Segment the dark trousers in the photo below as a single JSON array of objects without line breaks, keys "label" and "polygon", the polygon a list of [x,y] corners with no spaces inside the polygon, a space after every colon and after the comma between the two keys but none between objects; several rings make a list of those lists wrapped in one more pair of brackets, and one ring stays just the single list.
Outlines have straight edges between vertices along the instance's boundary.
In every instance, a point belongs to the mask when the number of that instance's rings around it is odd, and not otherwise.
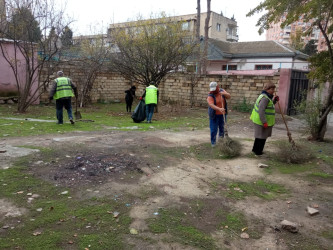
[{"label": "dark trousers", "polygon": [[126,100],[126,110],[127,112],[131,112],[131,108],[132,106],[133,100]]},{"label": "dark trousers", "polygon": [[253,152],[257,155],[261,155],[263,154],[263,150],[265,145],[266,139],[262,139],[256,138],[255,139],[252,151]]},{"label": "dark trousers", "polygon": [[147,122],[149,122],[153,119],[152,118],[154,112],[154,109],[156,105],[157,104],[146,104],[146,112]]},{"label": "dark trousers", "polygon": [[72,113],[71,98],[61,98],[56,100],[56,114],[59,125],[63,123],[63,109],[64,107],[67,111],[68,117],[70,120],[73,119]]}]

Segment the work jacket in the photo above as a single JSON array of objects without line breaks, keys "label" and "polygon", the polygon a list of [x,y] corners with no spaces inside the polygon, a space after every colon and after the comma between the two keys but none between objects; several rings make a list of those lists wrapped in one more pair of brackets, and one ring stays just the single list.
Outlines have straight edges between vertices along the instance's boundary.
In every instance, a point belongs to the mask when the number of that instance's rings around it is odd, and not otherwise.
[{"label": "work jacket", "polygon": [[158,88],[157,88],[153,85],[149,85],[146,89],[145,100],[145,104],[157,104],[157,96]]},{"label": "work jacket", "polygon": [[259,104],[261,99],[263,98],[267,98],[269,101],[267,106],[265,110],[265,115],[267,122],[268,126],[273,126],[275,123],[275,107],[273,101],[267,95],[263,94],[261,94],[257,99],[253,109],[251,115],[250,119],[254,122],[253,123],[260,125],[264,125],[263,124],[260,118],[259,111]]},{"label": "work jacket", "polygon": [[73,97],[74,95],[72,89],[71,84],[68,78],[66,77],[57,77],[59,78],[55,79],[57,85],[56,87],[56,91],[53,97],[55,100],[66,97]]}]

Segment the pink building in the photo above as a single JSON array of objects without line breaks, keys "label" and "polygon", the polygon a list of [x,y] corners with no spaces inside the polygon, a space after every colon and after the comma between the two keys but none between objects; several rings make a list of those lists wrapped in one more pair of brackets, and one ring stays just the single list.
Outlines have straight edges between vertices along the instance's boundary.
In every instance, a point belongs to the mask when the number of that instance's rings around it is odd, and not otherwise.
[{"label": "pink building", "polygon": [[[24,57],[17,47],[15,52],[15,47],[12,40],[4,39],[0,39],[0,46],[0,97],[15,96],[19,95],[18,91],[27,91],[25,87],[27,74],[26,67],[26,61]],[[29,99],[33,98],[32,104],[39,104],[38,85],[38,77],[36,76],[33,81],[32,86],[29,90]],[[10,60],[18,72],[16,76],[15,75],[12,68],[6,59],[6,58]],[[37,51],[35,54],[34,58],[37,58]],[[16,62],[16,64],[13,63]]]}]

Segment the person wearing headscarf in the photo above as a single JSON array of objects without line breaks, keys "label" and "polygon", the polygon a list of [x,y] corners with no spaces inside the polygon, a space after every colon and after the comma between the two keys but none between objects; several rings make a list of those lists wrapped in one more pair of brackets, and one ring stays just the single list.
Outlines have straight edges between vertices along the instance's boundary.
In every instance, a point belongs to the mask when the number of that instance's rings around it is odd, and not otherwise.
[{"label": "person wearing headscarf", "polygon": [[274,83],[269,82],[264,85],[263,90],[257,99],[254,105],[250,118],[254,124],[254,135],[255,139],[252,151],[255,155],[262,155],[265,144],[267,138],[272,136],[272,130],[275,123],[275,103],[279,101],[279,97],[274,95],[275,89],[276,87]]}]

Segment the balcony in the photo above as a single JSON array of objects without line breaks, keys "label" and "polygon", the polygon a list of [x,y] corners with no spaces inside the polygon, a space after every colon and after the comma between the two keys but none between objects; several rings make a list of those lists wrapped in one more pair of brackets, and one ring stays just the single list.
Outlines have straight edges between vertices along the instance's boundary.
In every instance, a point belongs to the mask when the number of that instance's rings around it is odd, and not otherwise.
[{"label": "balcony", "polygon": [[238,38],[239,40],[238,35],[233,35],[227,34],[227,36],[226,40],[230,42],[238,42]]}]

